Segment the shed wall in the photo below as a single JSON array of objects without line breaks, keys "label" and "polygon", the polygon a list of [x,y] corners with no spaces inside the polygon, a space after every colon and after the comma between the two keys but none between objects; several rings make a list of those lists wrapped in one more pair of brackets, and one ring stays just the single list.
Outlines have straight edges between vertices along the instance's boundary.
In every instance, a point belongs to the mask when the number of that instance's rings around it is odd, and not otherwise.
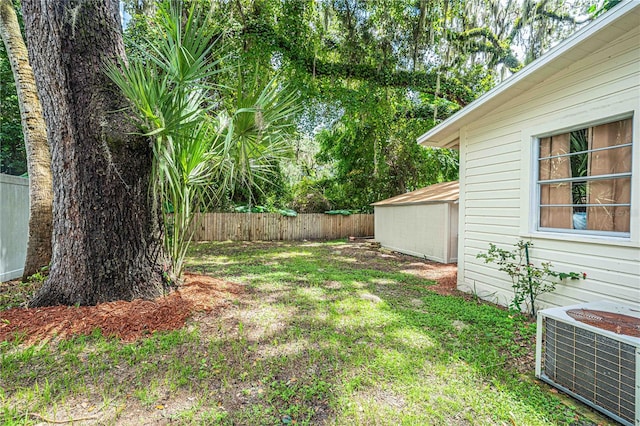
[{"label": "shed wall", "polygon": [[459,207],[458,203],[448,203],[449,209],[449,235],[448,248],[449,250],[447,263],[452,263],[458,261],[458,249],[459,227],[458,223],[459,211]]},{"label": "shed wall", "polygon": [[[638,27],[603,49],[567,66],[564,70],[522,94],[460,131],[461,174],[458,286],[463,290],[476,292],[479,296],[506,305],[512,299],[511,282],[506,274],[476,258],[477,254],[487,250],[490,242],[502,248],[512,248],[518,239],[530,239],[535,245],[531,252],[534,262],[551,261],[557,271],[587,272],[588,280],[569,280],[558,286],[555,293],[539,297],[540,307],[560,306],[603,299],[634,304],[640,303],[640,183],[640,32]],[[634,129],[631,239],[622,239],[536,232],[535,227],[533,192],[532,148],[536,135],[569,129],[632,112]]]},{"label": "shed wall", "polygon": [[29,194],[28,179],[0,174],[0,282],[17,278],[22,275],[25,261],[28,235],[29,203]]},{"label": "shed wall", "polygon": [[[449,263],[456,254],[449,246],[450,242],[450,203],[433,203],[426,204],[375,206],[375,238],[383,247],[403,253],[443,263]],[[453,221],[457,222],[456,216]]]}]

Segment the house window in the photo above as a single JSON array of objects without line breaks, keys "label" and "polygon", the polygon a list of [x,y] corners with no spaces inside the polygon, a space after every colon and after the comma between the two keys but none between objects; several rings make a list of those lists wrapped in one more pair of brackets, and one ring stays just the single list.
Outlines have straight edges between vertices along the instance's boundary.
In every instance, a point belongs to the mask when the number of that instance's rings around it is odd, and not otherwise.
[{"label": "house window", "polygon": [[574,230],[581,233],[611,234],[628,235],[630,230],[632,135],[632,118],[576,130],[539,139],[538,166],[538,228],[542,230]]}]

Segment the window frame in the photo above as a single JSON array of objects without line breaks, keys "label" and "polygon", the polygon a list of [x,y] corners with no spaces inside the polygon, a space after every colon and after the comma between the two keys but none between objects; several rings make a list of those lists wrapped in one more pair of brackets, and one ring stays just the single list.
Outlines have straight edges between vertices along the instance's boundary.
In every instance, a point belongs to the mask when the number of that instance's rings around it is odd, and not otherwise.
[{"label": "window frame", "polygon": [[[634,210],[634,203],[633,194],[636,189],[633,178],[636,167],[634,159],[637,146],[635,139],[636,133],[636,125],[633,112],[631,112],[581,124],[533,135],[531,163],[532,169],[532,179],[531,184],[535,186],[531,192],[533,205],[532,232],[551,235],[568,234],[572,236],[592,237],[603,237],[621,240],[630,240],[633,227],[632,218]],[[611,204],[615,206],[628,206],[630,211],[629,220],[630,230],[626,232],[563,228],[541,227],[541,189],[544,184],[567,182],[589,182],[614,178],[626,178],[630,178],[630,203]],[[630,172],[612,173],[604,175],[571,177],[555,179],[540,180],[540,160],[567,157],[581,153],[587,153],[614,149],[623,147],[630,147],[632,154]],[[624,144],[572,153],[540,157],[540,144],[542,139],[565,134],[628,119],[632,121],[631,142]],[[593,204],[563,204],[559,207],[589,207]],[[545,205],[553,207],[555,205]]]}]

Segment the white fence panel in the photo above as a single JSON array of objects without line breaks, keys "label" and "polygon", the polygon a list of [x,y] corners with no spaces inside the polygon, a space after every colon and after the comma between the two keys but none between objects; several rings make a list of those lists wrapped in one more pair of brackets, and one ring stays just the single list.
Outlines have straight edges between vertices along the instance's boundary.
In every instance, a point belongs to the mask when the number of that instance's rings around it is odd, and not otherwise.
[{"label": "white fence panel", "polygon": [[0,174],[0,282],[17,278],[22,275],[25,261],[28,236],[29,202],[29,192],[28,179],[4,174]]}]

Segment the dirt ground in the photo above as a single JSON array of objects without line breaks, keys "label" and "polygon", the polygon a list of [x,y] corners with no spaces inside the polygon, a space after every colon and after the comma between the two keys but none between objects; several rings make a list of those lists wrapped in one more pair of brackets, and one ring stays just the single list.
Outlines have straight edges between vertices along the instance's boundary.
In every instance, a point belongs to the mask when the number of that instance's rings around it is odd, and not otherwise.
[{"label": "dirt ground", "polygon": [[[234,301],[242,297],[245,291],[244,286],[206,276],[187,273],[185,277],[185,283],[176,291],[155,300],[116,301],[93,306],[70,307],[66,306],[58,306],[42,308],[17,308],[0,311],[0,341],[12,339],[18,332],[24,344],[44,343],[53,339],[64,339],[75,335],[90,334],[94,329],[99,327],[105,336],[114,336],[128,342],[133,341],[157,331],[168,331],[182,328],[190,317],[197,312],[222,311]],[[377,249],[366,242],[351,242],[341,251],[346,255],[355,257],[364,262],[373,262],[384,268],[384,264],[392,258],[395,264],[389,269],[397,269],[399,264],[404,271],[438,283],[429,289],[444,295],[457,294],[456,286],[457,268],[455,264],[442,264]],[[0,292],[9,290],[10,286],[15,286],[17,282],[7,282],[0,285]]]}]

